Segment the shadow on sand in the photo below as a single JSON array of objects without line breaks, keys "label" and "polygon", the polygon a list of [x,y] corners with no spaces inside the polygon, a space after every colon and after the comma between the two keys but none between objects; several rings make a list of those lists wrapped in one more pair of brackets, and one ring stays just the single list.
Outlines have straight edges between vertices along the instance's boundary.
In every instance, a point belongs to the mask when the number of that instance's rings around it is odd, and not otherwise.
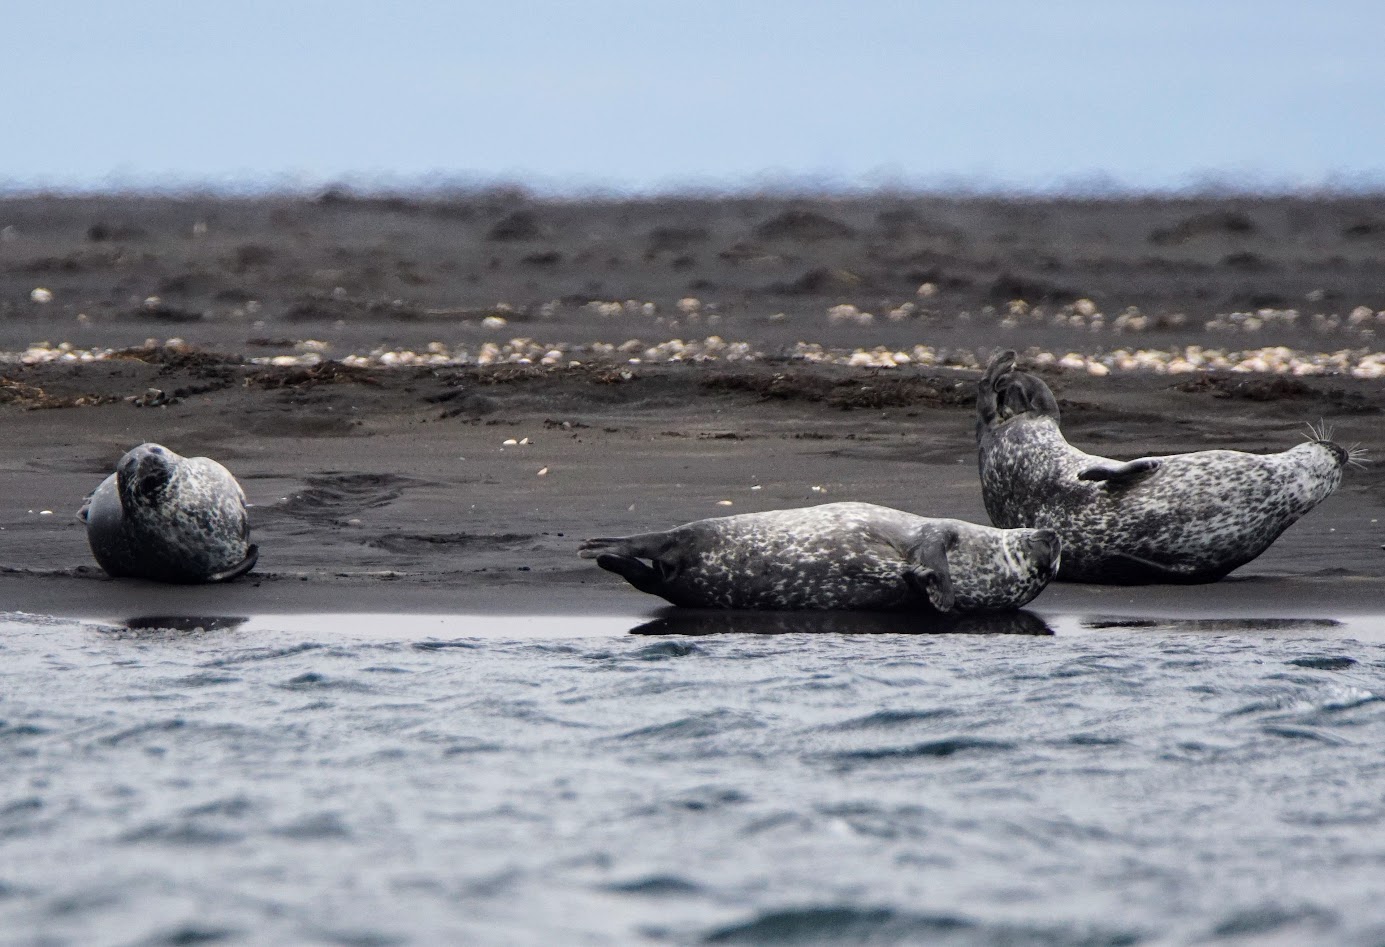
[{"label": "shadow on sand", "polygon": [[765,635],[810,633],[833,634],[988,634],[1053,635],[1054,631],[1036,614],[1024,610],[964,616],[950,616],[860,612],[771,612],[682,609],[671,607],[661,610],[657,617],[630,629],[633,635],[681,635],[752,634]]}]

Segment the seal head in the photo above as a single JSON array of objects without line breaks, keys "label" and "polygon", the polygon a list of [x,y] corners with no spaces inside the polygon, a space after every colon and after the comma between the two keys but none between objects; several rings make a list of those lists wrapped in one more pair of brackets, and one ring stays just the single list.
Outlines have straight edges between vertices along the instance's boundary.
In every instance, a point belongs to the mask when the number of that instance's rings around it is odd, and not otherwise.
[{"label": "seal head", "polygon": [[1214,581],[1259,556],[1290,525],[1336,490],[1352,454],[1330,439],[1330,430],[1314,430],[1309,441],[1281,453],[1264,455],[1228,450],[1212,450],[1120,461],[1085,453],[1069,444],[1060,431],[1058,405],[1047,385],[1038,377],[1016,369],[1013,351],[993,357],[977,389],[977,426],[980,470],[985,506],[995,526],[1054,529],[1061,537],[1064,550],[1059,579],[1119,584],[1158,582],[1190,583]]},{"label": "seal head", "polygon": [[98,563],[111,576],[143,578],[166,582],[187,583],[228,581],[252,570],[259,548],[249,543],[249,525],[243,491],[228,470],[209,458],[185,458],[158,444],[145,443],[124,454],[113,473],[87,499],[77,516],[86,524],[89,544]]},{"label": "seal head", "polygon": [[664,532],[588,540],[578,554],[627,579],[634,587],[684,607],[762,610],[917,610],[939,615],[1019,608],[1036,596],[1058,571],[1061,543],[1056,533],[1048,529],[1001,530],[957,520],[929,518],[867,503],[837,503],[700,520]]}]

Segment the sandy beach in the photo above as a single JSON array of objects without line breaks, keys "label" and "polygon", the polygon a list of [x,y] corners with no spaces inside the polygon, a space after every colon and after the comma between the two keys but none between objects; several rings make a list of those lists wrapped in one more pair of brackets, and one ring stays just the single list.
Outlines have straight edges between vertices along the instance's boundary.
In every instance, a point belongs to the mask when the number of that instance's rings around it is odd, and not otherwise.
[{"label": "sandy beach", "polygon": [[[852,499],[985,523],[975,468],[973,391],[979,363],[1001,346],[1022,351],[1059,395],[1070,441],[1117,458],[1209,448],[1282,451],[1320,417],[1336,425],[1338,440],[1377,448],[1382,395],[1376,359],[1385,312],[1385,201],[1358,199],[1027,201],[900,196],[540,201],[515,192],[370,197],[336,191],[310,198],[13,197],[0,202],[0,429],[8,446],[0,489],[0,593],[11,610],[76,616],[317,611],[631,613],[662,605],[575,556],[581,537],[650,530],[702,517]],[[103,577],[72,514],[124,450],[145,440],[221,460],[238,476],[250,499],[260,563],[251,578],[220,587],[174,588]],[[1382,474],[1350,469],[1339,492],[1289,530],[1268,553],[1215,586],[1130,589],[1055,584],[1033,607],[1078,613],[1308,615],[1385,609]]]}]

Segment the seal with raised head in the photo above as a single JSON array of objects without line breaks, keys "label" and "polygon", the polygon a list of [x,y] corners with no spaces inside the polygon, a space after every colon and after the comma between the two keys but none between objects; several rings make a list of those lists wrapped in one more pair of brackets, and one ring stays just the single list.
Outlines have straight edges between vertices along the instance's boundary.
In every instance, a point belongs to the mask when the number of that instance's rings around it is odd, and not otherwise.
[{"label": "seal with raised head", "polygon": [[1116,584],[1211,582],[1262,554],[1284,530],[1334,491],[1354,453],[1330,440],[1329,430],[1313,430],[1309,441],[1280,453],[1263,455],[1231,450],[1209,450],[1120,461],[1089,454],[1071,446],[1060,431],[1058,402],[1042,379],[1016,368],[1015,352],[1002,352],[991,360],[978,386],[977,423],[980,473],[985,506],[995,526],[1054,529],[1064,546],[1059,579]]},{"label": "seal with raised head", "polygon": [[1046,529],[1003,530],[952,519],[928,518],[868,503],[842,502],[809,507],[703,519],[662,532],[587,540],[578,554],[627,579],[634,587],[684,607],[766,610],[920,610],[948,614],[1019,608],[1040,593],[1057,571],[1061,549],[1056,533]]},{"label": "seal with raised head", "polygon": [[77,515],[86,525],[89,544],[98,563],[110,576],[142,578],[173,583],[221,582],[249,573],[257,561],[258,547],[249,543],[249,525],[244,495],[233,475],[222,465],[205,457],[185,458],[158,444],[145,443],[125,453],[110,476],[89,496]]}]

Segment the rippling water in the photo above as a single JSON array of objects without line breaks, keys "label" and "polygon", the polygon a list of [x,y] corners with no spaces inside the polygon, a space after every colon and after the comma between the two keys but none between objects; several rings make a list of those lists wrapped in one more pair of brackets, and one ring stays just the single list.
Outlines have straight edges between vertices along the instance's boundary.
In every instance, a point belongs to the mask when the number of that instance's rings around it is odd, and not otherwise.
[{"label": "rippling water", "polygon": [[[660,942],[773,943],[1120,944],[1197,941],[1376,944],[1385,939],[1385,702],[1385,644],[1358,636],[1380,622],[1193,623],[1036,617],[953,630],[1026,633],[933,635],[793,633],[794,621],[738,626],[668,615],[654,619],[354,619],[141,619],[112,627],[11,615],[0,626],[0,941],[16,944],[187,944],[220,940],[335,944]],[[839,618],[815,631],[888,630]]]}]

